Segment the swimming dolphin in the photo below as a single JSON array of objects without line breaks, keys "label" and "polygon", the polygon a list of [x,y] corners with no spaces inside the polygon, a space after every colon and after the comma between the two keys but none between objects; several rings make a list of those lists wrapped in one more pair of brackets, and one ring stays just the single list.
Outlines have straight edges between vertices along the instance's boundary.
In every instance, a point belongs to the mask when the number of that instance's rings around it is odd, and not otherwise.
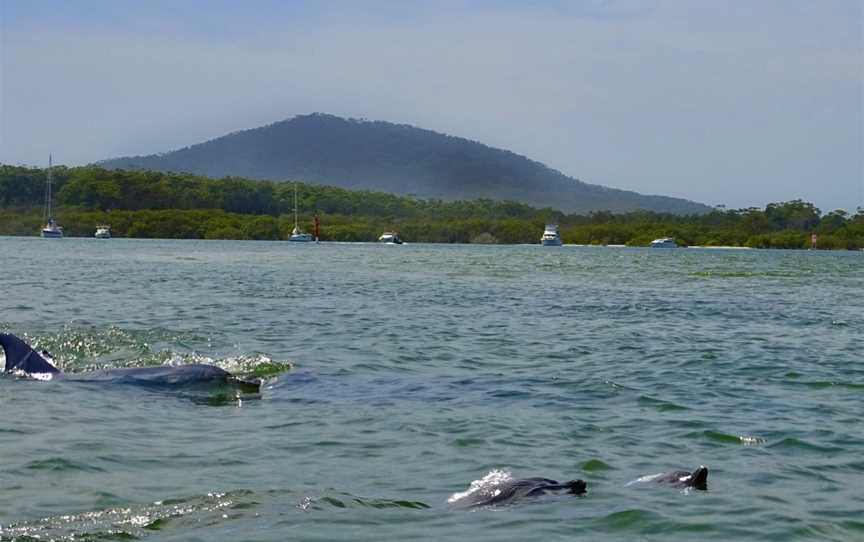
[{"label": "swimming dolphin", "polygon": [[669,485],[673,487],[682,488],[692,487],[701,490],[706,490],[707,486],[708,468],[704,466],[700,466],[692,472],[680,470],[672,471],[661,475],[653,479],[654,483]]},{"label": "swimming dolphin", "polygon": [[165,366],[109,369],[79,374],[64,374],[45,358],[51,358],[45,350],[41,353],[35,351],[21,339],[11,334],[0,333],[0,343],[6,355],[5,372],[21,372],[31,377],[44,380],[62,378],[66,380],[82,382],[105,382],[160,387],[179,387],[228,385],[248,393],[256,393],[260,391],[260,382],[241,379],[218,367],[206,364],[191,364],[173,367]]},{"label": "swimming dolphin", "polygon": [[570,494],[578,495],[586,493],[587,484],[582,480],[573,480],[562,483],[555,480],[539,477],[518,479],[509,479],[475,491],[471,491],[450,502],[461,507],[476,507],[509,504],[525,498],[531,498],[540,496],[550,492],[565,491]]}]

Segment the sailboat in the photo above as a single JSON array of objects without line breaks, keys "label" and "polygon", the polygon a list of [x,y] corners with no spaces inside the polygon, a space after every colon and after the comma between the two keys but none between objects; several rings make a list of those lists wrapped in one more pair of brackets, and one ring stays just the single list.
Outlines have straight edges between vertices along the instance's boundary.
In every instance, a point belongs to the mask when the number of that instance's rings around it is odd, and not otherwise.
[{"label": "sailboat", "polygon": [[291,234],[288,240],[295,242],[309,242],[313,241],[313,237],[310,233],[305,233],[299,228],[298,217],[298,207],[297,184],[295,181],[294,186],[294,212],[295,224]]},{"label": "sailboat", "polygon": [[49,153],[49,163],[47,175],[47,182],[43,220],[45,224],[41,231],[42,238],[63,238],[63,229],[57,224],[52,215],[52,171],[53,167],[51,155]]}]

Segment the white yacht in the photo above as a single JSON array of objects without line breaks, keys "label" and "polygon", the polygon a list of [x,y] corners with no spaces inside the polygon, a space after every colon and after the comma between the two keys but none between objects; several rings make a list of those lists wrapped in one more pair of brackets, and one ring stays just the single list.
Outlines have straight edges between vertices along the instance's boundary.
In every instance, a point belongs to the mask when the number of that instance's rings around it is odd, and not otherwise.
[{"label": "white yacht", "polygon": [[63,229],[57,224],[52,215],[52,171],[53,167],[51,155],[49,153],[49,163],[47,175],[47,180],[44,211],[43,219],[45,224],[41,231],[42,238],[63,238]]},{"label": "white yacht", "polygon": [[398,233],[396,232],[387,231],[382,234],[377,241],[387,244],[404,244]]},{"label": "white yacht", "polygon": [[294,242],[312,242],[314,240],[312,234],[303,232],[299,227],[298,218],[298,207],[297,184],[295,181],[294,186],[294,212],[295,224],[291,234],[288,240]]},{"label": "white yacht", "polygon": [[100,239],[111,239],[110,229],[110,225],[98,225],[94,237]]},{"label": "white yacht", "polygon": [[546,224],[544,232],[541,238],[542,245],[547,246],[562,246],[562,241],[560,235],[559,228],[557,224]]},{"label": "white yacht", "polygon": [[673,238],[659,238],[661,239],[656,239],[651,242],[650,245],[651,248],[675,248],[678,246]]}]

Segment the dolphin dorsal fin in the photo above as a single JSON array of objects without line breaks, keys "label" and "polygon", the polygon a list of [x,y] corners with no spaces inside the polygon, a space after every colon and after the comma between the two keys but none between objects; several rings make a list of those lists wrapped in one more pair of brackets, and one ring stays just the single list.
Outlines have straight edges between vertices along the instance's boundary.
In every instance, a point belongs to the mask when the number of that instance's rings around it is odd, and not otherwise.
[{"label": "dolphin dorsal fin", "polygon": [[19,370],[29,374],[59,373],[60,371],[22,340],[16,336],[11,334],[0,333],[0,346],[2,346],[6,356],[5,371],[7,372]]}]

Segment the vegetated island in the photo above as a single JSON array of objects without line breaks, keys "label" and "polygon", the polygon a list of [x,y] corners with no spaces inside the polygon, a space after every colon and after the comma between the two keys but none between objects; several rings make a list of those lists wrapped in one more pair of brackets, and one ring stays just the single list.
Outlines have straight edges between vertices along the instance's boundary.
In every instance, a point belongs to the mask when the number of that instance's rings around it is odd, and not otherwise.
[{"label": "vegetated island", "polygon": [[[564,243],[577,244],[645,246],[656,237],[674,237],[681,245],[716,246],[743,246],[755,248],[811,248],[811,234],[818,234],[818,249],[864,249],[864,208],[851,215],[840,209],[823,215],[813,204],[798,200],[770,204],[765,207],[731,210],[717,208],[708,213],[686,215],[641,211],[616,214],[607,211],[568,215],[550,208],[537,209],[518,202],[489,200],[449,201],[403,197],[378,192],[354,191],[329,186],[299,184],[300,225],[309,232],[314,214],[320,218],[322,241],[375,241],[384,230],[397,230],[406,241],[416,242],[505,244],[538,243],[545,222],[558,222]],[[293,227],[294,184],[234,178],[211,179],[189,174],[112,170],[91,166],[70,168],[55,166],[53,173],[57,206],[55,216],[68,236],[92,237],[97,224],[110,223],[114,237],[277,240],[286,239]],[[39,235],[47,170],[0,164],[0,235]]]}]

